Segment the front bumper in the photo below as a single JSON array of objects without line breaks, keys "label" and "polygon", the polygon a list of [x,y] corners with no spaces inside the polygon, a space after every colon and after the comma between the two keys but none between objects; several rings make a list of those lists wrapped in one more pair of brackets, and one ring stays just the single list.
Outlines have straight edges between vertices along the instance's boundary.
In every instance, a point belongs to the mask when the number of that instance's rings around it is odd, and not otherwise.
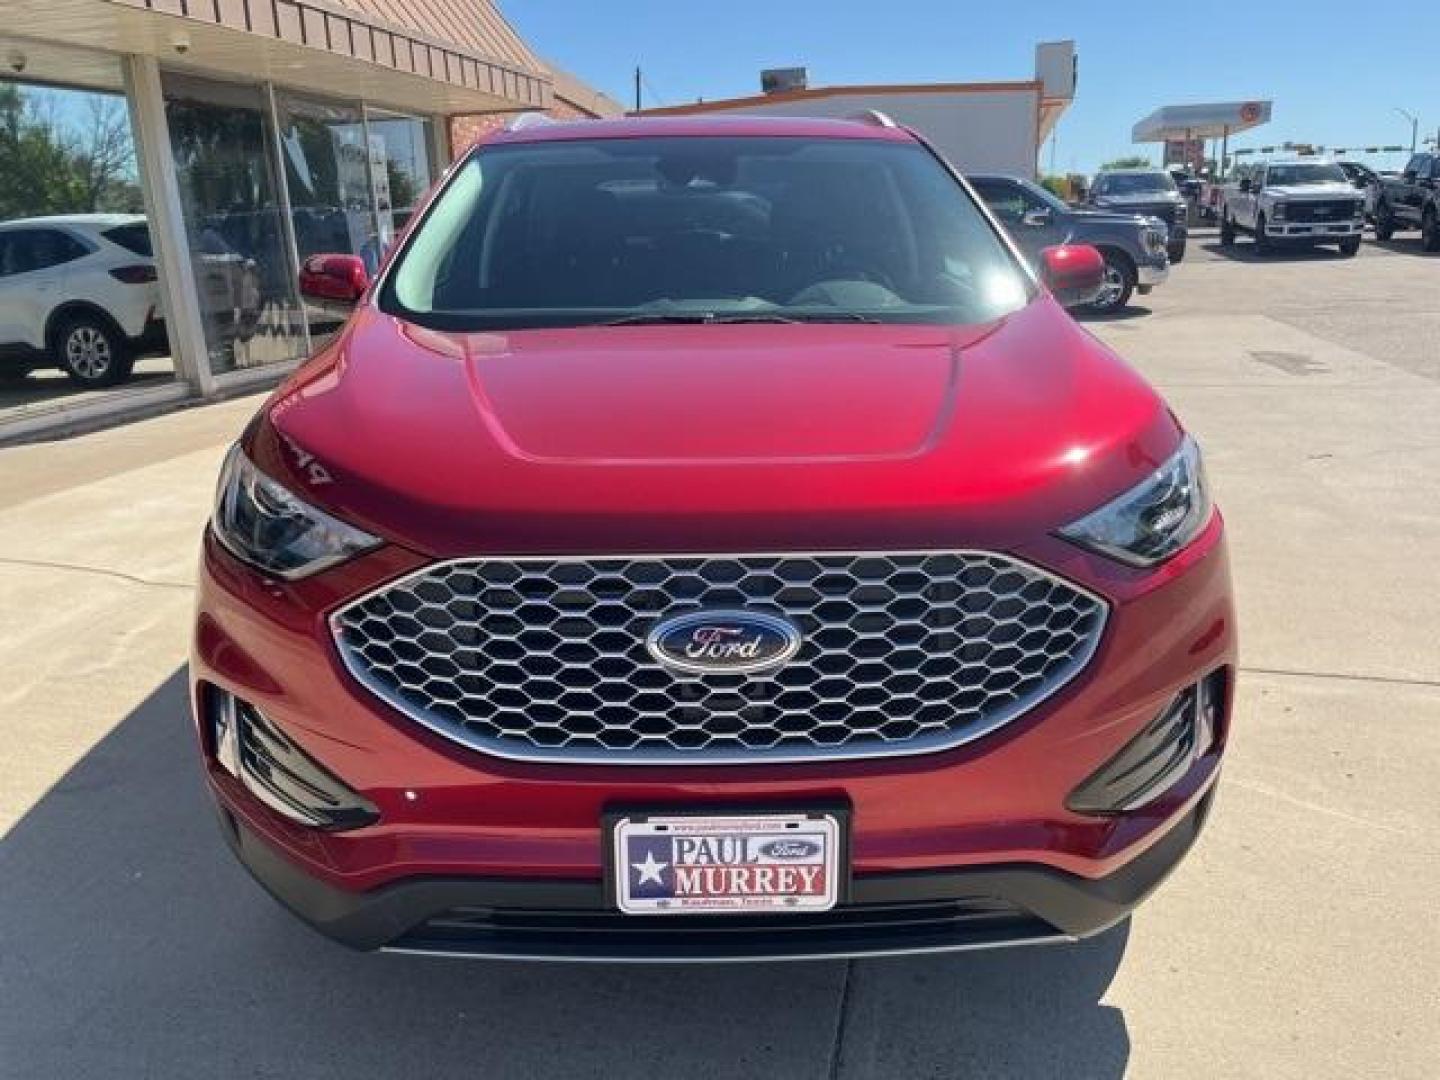
[{"label": "front bumper", "polygon": [[[207,538],[201,569],[197,626],[191,665],[194,703],[215,686],[250,701],[295,744],[372,803],[380,819],[362,828],[330,832],[287,821],[221,767],[200,723],[207,779],[237,853],[275,895],[322,931],[348,944],[494,955],[586,955],[584,926],[606,930],[593,955],[619,958],[618,914],[604,908],[601,820],[615,806],[685,809],[844,803],[851,811],[850,898],[810,937],[749,920],[725,939],[724,955],[824,955],[948,949],[1083,936],[1122,918],[1184,853],[1215,782],[1228,731],[1229,701],[1213,743],[1171,788],[1139,809],[1108,818],[1075,813],[1066,797],[1157,717],[1180,688],[1235,660],[1235,631],[1222,524],[1218,515],[1197,541],[1155,573],[1131,570],[1047,536],[1011,553],[1099,592],[1112,606],[1105,634],[1087,670],[1055,696],[991,735],[955,749],[907,758],[706,766],[570,765],[509,761],[456,745],[388,708],[346,674],[329,635],[326,616],[345,601],[426,561],[398,548],[384,548],[305,581],[263,581]],[[622,926],[639,944],[634,958],[696,958],[716,949],[715,937],[660,936],[628,917]]]},{"label": "front bumper", "polygon": [[1137,284],[1142,287],[1149,288],[1162,284],[1168,279],[1170,272],[1170,262],[1168,257],[1157,262],[1143,263],[1137,266]]},{"label": "front bumper", "polygon": [[1124,919],[1180,862],[1200,835],[1214,798],[1209,787],[1149,849],[1115,872],[1096,881],[1035,865],[1010,864],[945,872],[879,875],[854,880],[848,902],[824,914],[783,916],[707,916],[688,919],[620,915],[607,906],[604,888],[596,882],[457,878],[415,879],[364,894],[347,893],[308,876],[229,813],[222,811],[222,830],[234,853],[260,884],[295,915],[332,940],[356,949],[495,959],[612,962],[727,962],[824,959],[976,950],[1003,946],[1077,940],[1101,932]]},{"label": "front bumper", "polygon": [[1266,237],[1277,239],[1335,240],[1362,236],[1365,223],[1359,219],[1342,222],[1273,223],[1267,219],[1265,226]]}]

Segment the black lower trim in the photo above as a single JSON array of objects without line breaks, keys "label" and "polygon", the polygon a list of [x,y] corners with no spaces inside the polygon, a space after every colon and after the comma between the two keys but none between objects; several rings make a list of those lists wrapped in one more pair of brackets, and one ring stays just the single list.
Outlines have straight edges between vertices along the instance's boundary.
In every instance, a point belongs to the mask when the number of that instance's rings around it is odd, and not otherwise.
[{"label": "black lower trim", "polygon": [[1090,936],[1120,921],[1166,878],[1196,840],[1208,813],[1212,791],[1147,850],[1109,877],[1091,880],[1034,864],[1010,864],[950,871],[858,876],[852,882],[849,902],[828,913],[798,916],[633,917],[620,915],[607,905],[600,882],[455,878],[418,878],[366,893],[349,893],[312,878],[223,810],[224,832],[242,863],[275,898],[324,935],[356,949],[390,948],[438,954],[506,958],[615,961],[714,961],[840,957],[970,949]]},{"label": "black lower trim", "polygon": [[142,332],[138,337],[130,339],[129,344],[134,355],[141,356],[167,355],[170,351],[165,322],[157,317],[146,321]]}]

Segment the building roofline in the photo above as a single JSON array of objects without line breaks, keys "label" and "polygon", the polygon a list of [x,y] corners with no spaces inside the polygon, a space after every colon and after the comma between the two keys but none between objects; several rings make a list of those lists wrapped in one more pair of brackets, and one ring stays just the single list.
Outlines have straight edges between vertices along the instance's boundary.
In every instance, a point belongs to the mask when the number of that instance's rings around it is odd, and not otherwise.
[{"label": "building roofline", "polygon": [[1026,91],[1043,92],[1043,85],[1039,79],[968,83],[884,84],[839,85],[795,90],[640,110],[631,114],[637,116],[683,115],[715,111],[724,111],[735,108],[857,94],[912,94],[987,93]]},{"label": "building roofline", "polygon": [[625,115],[626,109],[620,102],[552,63],[543,61],[552,78],[554,97],[598,117],[616,117]]},{"label": "building roofline", "polygon": [[149,18],[203,25],[374,65],[403,76],[412,76],[513,103],[516,109],[543,109],[550,105],[554,90],[551,72],[538,62],[491,4],[486,9],[495,19],[487,28],[504,39],[499,55],[478,47],[476,43],[449,40],[430,19],[398,18],[410,9],[379,11],[353,0],[239,0],[233,4],[191,2],[177,11],[160,9],[153,0],[107,0]]}]

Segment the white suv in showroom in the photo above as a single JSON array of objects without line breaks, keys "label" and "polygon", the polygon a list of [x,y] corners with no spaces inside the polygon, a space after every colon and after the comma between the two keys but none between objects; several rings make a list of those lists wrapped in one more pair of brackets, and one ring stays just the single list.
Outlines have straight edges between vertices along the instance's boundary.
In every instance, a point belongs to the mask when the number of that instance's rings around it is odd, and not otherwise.
[{"label": "white suv in showroom", "polygon": [[137,357],[149,353],[163,354],[167,346],[150,236],[144,216],[125,214],[86,214],[12,220],[0,224],[0,381],[16,382],[37,367],[57,366],[81,387],[113,386],[127,379]]}]

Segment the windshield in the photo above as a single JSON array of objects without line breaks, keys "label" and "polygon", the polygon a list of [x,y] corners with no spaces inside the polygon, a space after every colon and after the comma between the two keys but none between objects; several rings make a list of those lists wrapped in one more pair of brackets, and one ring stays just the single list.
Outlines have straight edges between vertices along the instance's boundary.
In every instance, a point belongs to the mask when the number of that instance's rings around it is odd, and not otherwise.
[{"label": "windshield", "polygon": [[1266,182],[1267,186],[1298,186],[1347,182],[1345,175],[1338,165],[1330,164],[1296,164],[1292,165],[1271,165],[1267,171]]},{"label": "windshield", "polygon": [[1024,305],[1032,294],[1029,280],[954,177],[923,146],[892,141],[766,137],[600,139],[489,146],[467,158],[401,253],[380,297],[382,309],[438,329],[494,329],[615,323],[755,321],[967,323],[992,319]]},{"label": "windshield", "polygon": [[1097,195],[1120,195],[1157,194],[1176,191],[1176,187],[1171,177],[1164,173],[1132,173],[1100,174],[1095,181],[1093,193]]}]

